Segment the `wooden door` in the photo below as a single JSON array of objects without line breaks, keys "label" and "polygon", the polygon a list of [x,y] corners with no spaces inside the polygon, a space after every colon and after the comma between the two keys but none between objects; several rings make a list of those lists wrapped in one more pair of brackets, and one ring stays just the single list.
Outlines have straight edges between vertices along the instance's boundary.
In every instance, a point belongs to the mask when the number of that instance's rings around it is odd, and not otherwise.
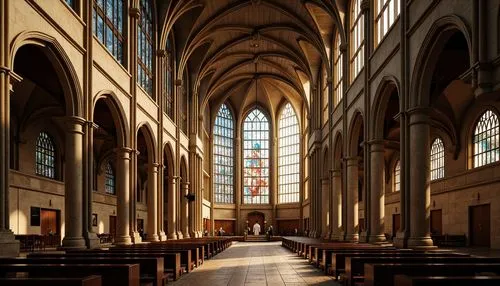
[{"label": "wooden door", "polygon": [[393,214],[393,219],[392,236],[393,238],[396,237],[397,232],[400,230],[400,214]]},{"label": "wooden door", "polygon": [[57,211],[55,210],[42,209],[41,212],[41,234],[44,235],[55,234],[59,233],[59,229],[57,219]]},{"label": "wooden door", "polygon": [[431,210],[430,215],[430,230],[432,235],[442,235],[442,210],[440,209],[438,210]]},{"label": "wooden door", "polygon": [[473,246],[486,247],[490,247],[490,206],[488,203],[487,205],[471,206],[469,210],[469,229],[470,245]]},{"label": "wooden door", "polygon": [[116,216],[109,216],[109,233],[113,238],[116,237]]},{"label": "wooden door", "polygon": [[260,234],[266,233],[265,232],[264,228],[265,228],[264,224],[265,218],[263,213],[257,212],[253,212],[248,214],[247,218],[251,232],[252,235],[253,233],[253,228],[254,224],[258,222],[261,227],[261,231]]}]

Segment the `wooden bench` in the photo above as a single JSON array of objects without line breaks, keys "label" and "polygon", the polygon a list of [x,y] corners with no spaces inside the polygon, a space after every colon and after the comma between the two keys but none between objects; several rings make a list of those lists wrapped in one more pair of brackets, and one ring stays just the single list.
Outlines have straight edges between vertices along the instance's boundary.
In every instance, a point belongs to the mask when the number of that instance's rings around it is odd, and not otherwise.
[{"label": "wooden bench", "polygon": [[382,252],[356,252],[358,251],[350,252],[352,251],[337,252],[332,254],[331,263],[328,273],[335,277],[345,272],[345,262],[347,257],[411,257],[421,256],[430,257],[467,257],[471,256],[467,254],[457,253],[446,251],[442,252],[438,251],[427,251],[413,250],[407,249],[405,250],[386,250]]},{"label": "wooden bench", "polygon": [[109,285],[134,286],[140,286],[140,269],[138,264],[0,264],[0,277],[5,277],[11,273],[28,273],[29,277],[61,277],[62,274],[67,277],[83,277],[91,275],[100,275],[102,279],[102,285]]},{"label": "wooden bench", "polygon": [[90,257],[65,257],[60,255],[58,256],[30,256],[27,258],[0,258],[0,264],[59,264],[93,264],[97,263],[102,264],[139,264],[140,270],[140,280],[142,285],[151,284],[154,286],[161,286],[167,278],[164,272],[164,259],[159,257],[120,257],[116,258],[110,257],[98,257],[94,256]]},{"label": "wooden bench", "polygon": [[146,249],[123,248],[110,248],[109,252],[118,253],[126,253],[129,257],[133,254],[140,253],[179,253],[181,257],[181,266],[185,267],[187,273],[191,272],[195,268],[194,260],[192,260],[192,254],[190,249],[150,249],[144,248]]},{"label": "wooden bench", "polygon": [[0,278],[0,285],[5,286],[102,286],[102,281],[101,276],[93,275],[80,278],[57,278],[53,277],[49,278],[45,278],[41,277],[37,278]]},{"label": "wooden bench", "polygon": [[60,256],[71,257],[110,257],[114,258],[129,257],[158,257],[164,259],[164,272],[171,274],[173,280],[178,280],[183,272],[181,264],[181,258],[180,253],[151,252],[147,253],[115,253],[104,250],[82,250],[78,251],[73,251],[63,254],[34,253],[29,255],[30,257],[35,256],[45,256],[56,257]]},{"label": "wooden bench", "polygon": [[495,286],[500,285],[500,276],[458,276],[454,277],[448,276],[415,276],[399,275],[395,275],[394,280],[394,285],[401,286]]},{"label": "wooden bench", "polygon": [[390,286],[394,285],[394,276],[398,274],[403,274],[411,276],[471,276],[480,275],[485,272],[490,273],[495,273],[496,277],[500,272],[500,263],[416,263],[399,263],[371,264],[369,263],[364,265],[364,286],[373,286],[377,285],[382,286]]}]

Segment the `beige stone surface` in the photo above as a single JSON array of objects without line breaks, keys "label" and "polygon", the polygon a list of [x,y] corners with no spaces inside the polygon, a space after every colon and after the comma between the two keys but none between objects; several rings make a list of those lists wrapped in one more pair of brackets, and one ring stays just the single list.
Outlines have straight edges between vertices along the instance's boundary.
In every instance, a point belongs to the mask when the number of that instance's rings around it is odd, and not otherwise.
[{"label": "beige stone surface", "polygon": [[329,285],[341,285],[332,280],[331,276],[326,276],[320,271],[307,263],[307,260],[300,258],[281,246],[281,242],[268,242],[262,243],[240,242],[235,242],[229,249],[209,260],[205,260],[204,264],[199,268],[195,269],[192,273],[182,276],[181,279],[171,284],[176,286],[185,285],[208,285],[212,286],[227,285]]}]

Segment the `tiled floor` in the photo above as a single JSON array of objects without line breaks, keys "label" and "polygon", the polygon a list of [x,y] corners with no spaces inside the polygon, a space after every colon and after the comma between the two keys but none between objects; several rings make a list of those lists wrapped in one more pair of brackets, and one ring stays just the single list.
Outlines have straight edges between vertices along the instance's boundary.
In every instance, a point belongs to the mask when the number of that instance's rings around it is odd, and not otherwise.
[{"label": "tiled floor", "polygon": [[262,242],[258,243],[240,242],[235,242],[231,247],[212,259],[206,260],[202,266],[191,273],[183,276],[172,285],[205,285],[210,286],[231,285],[340,285],[333,281],[331,277],[325,275],[320,271],[307,263],[307,260],[298,257],[285,248],[281,247],[281,242]]}]

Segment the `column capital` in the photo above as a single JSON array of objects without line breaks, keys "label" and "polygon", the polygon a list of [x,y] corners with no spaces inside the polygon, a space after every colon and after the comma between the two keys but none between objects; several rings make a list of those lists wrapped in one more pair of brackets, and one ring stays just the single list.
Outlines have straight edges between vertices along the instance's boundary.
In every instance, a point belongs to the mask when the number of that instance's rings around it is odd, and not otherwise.
[{"label": "column capital", "polygon": [[132,18],[139,19],[141,15],[141,12],[139,8],[135,7],[131,7],[130,9],[129,7],[129,14]]},{"label": "column capital", "polygon": [[184,188],[188,188],[190,184],[190,182],[188,181],[186,182],[181,182],[181,186]]},{"label": "column capital", "polygon": [[148,166],[152,168],[152,171],[158,173],[158,172],[160,165],[161,164],[155,163],[151,163],[147,165],[150,165]]},{"label": "column capital", "polygon": [[385,141],[381,139],[376,139],[368,141],[367,140],[367,145],[371,146],[370,147],[370,152],[384,152],[385,150]]},{"label": "column capital", "polygon": [[62,117],[58,117],[54,118],[55,121],[62,126],[66,133],[73,133],[84,134],[83,130],[83,126],[87,124],[87,121],[83,118],[76,116],[66,116]]},{"label": "column capital", "polygon": [[329,170],[330,174],[331,179],[332,178],[336,177],[340,177],[341,175],[341,170],[339,169],[331,169]]},{"label": "column capital", "polygon": [[360,157],[358,156],[353,156],[349,157],[345,157],[344,160],[346,161],[347,165],[347,166],[356,165],[357,165],[359,160],[360,160]]},{"label": "column capital", "polygon": [[120,155],[125,158],[125,156],[129,158],[130,155],[133,151],[133,149],[128,147],[118,147],[114,149],[113,148],[113,152],[117,154],[117,156]]},{"label": "column capital", "polygon": [[428,107],[413,107],[408,110],[407,113],[409,116],[409,125],[418,124],[429,124],[430,122],[430,115],[432,111],[432,109]]}]

